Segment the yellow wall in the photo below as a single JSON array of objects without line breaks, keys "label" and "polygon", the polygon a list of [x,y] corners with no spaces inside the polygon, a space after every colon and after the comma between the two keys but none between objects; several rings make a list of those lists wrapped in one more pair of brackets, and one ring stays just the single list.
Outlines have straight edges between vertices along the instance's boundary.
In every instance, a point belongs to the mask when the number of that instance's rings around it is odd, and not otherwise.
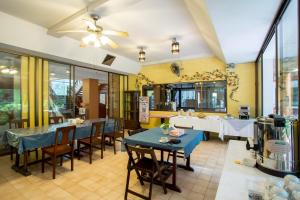
[{"label": "yellow wall", "polygon": [[[237,117],[238,115],[239,105],[250,105],[251,116],[254,117],[255,113],[255,63],[244,63],[240,64],[236,64],[235,71],[238,75],[240,79],[238,91],[235,94],[234,98],[240,101],[236,102],[230,99],[229,97],[232,87],[227,87],[227,105],[228,111],[227,113]],[[210,57],[208,58],[195,59],[189,60],[185,60],[181,62],[183,70],[182,74],[191,76],[197,72],[203,73],[204,72],[211,72],[216,69],[218,69],[225,72],[226,64],[214,57]],[[172,83],[179,82],[179,78],[170,71],[170,63],[165,63],[161,64],[158,64],[146,66],[143,66],[140,72],[142,73],[152,81],[156,84],[167,83]],[[133,90],[137,89],[135,86],[136,75],[130,75],[128,84],[129,90]],[[154,127],[159,125],[160,121],[161,120],[157,119],[151,118],[149,124],[143,124],[142,126],[146,128]],[[207,115],[216,115],[216,113],[204,113]],[[158,111],[151,111],[151,113],[163,113]],[[222,115],[224,114],[217,113],[217,115]]]}]

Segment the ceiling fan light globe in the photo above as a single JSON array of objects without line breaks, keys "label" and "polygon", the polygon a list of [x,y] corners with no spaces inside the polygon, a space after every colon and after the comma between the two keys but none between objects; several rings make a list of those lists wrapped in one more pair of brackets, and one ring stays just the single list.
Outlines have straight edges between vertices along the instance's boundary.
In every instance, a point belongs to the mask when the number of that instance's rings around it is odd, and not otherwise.
[{"label": "ceiling fan light globe", "polygon": [[103,45],[106,45],[108,42],[108,38],[104,36],[100,37],[100,40]]},{"label": "ceiling fan light globe", "polygon": [[97,39],[94,43],[94,47],[99,48],[101,45],[100,41],[98,40]]}]

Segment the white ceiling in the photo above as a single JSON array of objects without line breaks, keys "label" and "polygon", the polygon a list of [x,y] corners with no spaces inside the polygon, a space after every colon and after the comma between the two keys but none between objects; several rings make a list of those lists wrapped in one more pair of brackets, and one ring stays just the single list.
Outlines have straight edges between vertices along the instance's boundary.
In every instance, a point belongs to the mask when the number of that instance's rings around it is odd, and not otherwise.
[{"label": "white ceiling", "polygon": [[227,63],[234,63],[254,61],[256,58],[266,36],[281,2],[281,0],[228,0],[224,1],[220,0],[205,0],[207,8],[214,26],[222,49]]},{"label": "white ceiling", "polygon": [[[110,37],[121,46],[115,50],[108,47],[103,48],[117,54],[125,56],[137,62],[138,52],[137,46],[146,46],[146,64],[163,62],[181,59],[210,56],[223,54],[227,63],[233,62],[238,63],[254,61],[256,57],[277,10],[281,0],[250,0],[252,1],[230,0],[224,1],[220,0],[185,0],[196,2],[193,5],[197,6],[197,1],[203,4],[199,12],[204,10],[208,13],[206,20],[210,23],[197,23],[195,16],[183,0],[110,0],[96,8],[92,13],[96,13],[104,17],[98,23],[106,29],[112,29],[126,31],[129,33],[129,38],[120,38],[112,36]],[[52,26],[90,4],[94,0],[0,0],[0,10],[9,14],[29,21],[47,28]],[[171,38],[175,36],[180,43],[180,56],[173,56],[170,51]],[[59,29],[84,28],[80,18],[88,18],[88,12],[86,15],[76,19]],[[209,45],[214,40],[218,40],[213,43],[220,44],[218,52]],[[78,39],[83,36],[79,34],[68,34],[67,37],[72,37]],[[215,32],[215,37],[208,38],[206,30],[210,29],[210,33]],[[212,24],[208,27],[198,27],[202,24]]]}]

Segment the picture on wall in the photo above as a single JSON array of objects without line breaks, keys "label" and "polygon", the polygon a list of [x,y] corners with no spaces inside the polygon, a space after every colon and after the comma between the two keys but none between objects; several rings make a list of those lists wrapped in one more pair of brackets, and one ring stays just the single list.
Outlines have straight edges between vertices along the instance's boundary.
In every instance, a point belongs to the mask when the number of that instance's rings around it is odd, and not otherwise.
[{"label": "picture on wall", "polygon": [[139,122],[142,123],[149,123],[149,97],[145,96],[141,96],[143,97],[139,97]]}]

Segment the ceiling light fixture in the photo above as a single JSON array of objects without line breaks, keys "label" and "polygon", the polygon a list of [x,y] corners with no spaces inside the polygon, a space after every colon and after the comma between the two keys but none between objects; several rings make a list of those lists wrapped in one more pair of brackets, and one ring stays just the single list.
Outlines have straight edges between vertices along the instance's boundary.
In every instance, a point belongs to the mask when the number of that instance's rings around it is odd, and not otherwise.
[{"label": "ceiling light fixture", "polygon": [[55,73],[50,73],[51,76],[55,76]]},{"label": "ceiling light fixture", "polygon": [[172,54],[178,54],[180,50],[179,49],[179,42],[176,41],[176,38],[173,38],[172,41],[171,50]]},{"label": "ceiling light fixture", "polygon": [[143,51],[143,47],[140,47],[139,56],[139,60],[140,62],[144,62],[146,60],[145,55],[146,54],[144,50]]},{"label": "ceiling light fixture", "polygon": [[4,74],[8,74],[10,70],[7,68],[3,69],[0,71]]}]

